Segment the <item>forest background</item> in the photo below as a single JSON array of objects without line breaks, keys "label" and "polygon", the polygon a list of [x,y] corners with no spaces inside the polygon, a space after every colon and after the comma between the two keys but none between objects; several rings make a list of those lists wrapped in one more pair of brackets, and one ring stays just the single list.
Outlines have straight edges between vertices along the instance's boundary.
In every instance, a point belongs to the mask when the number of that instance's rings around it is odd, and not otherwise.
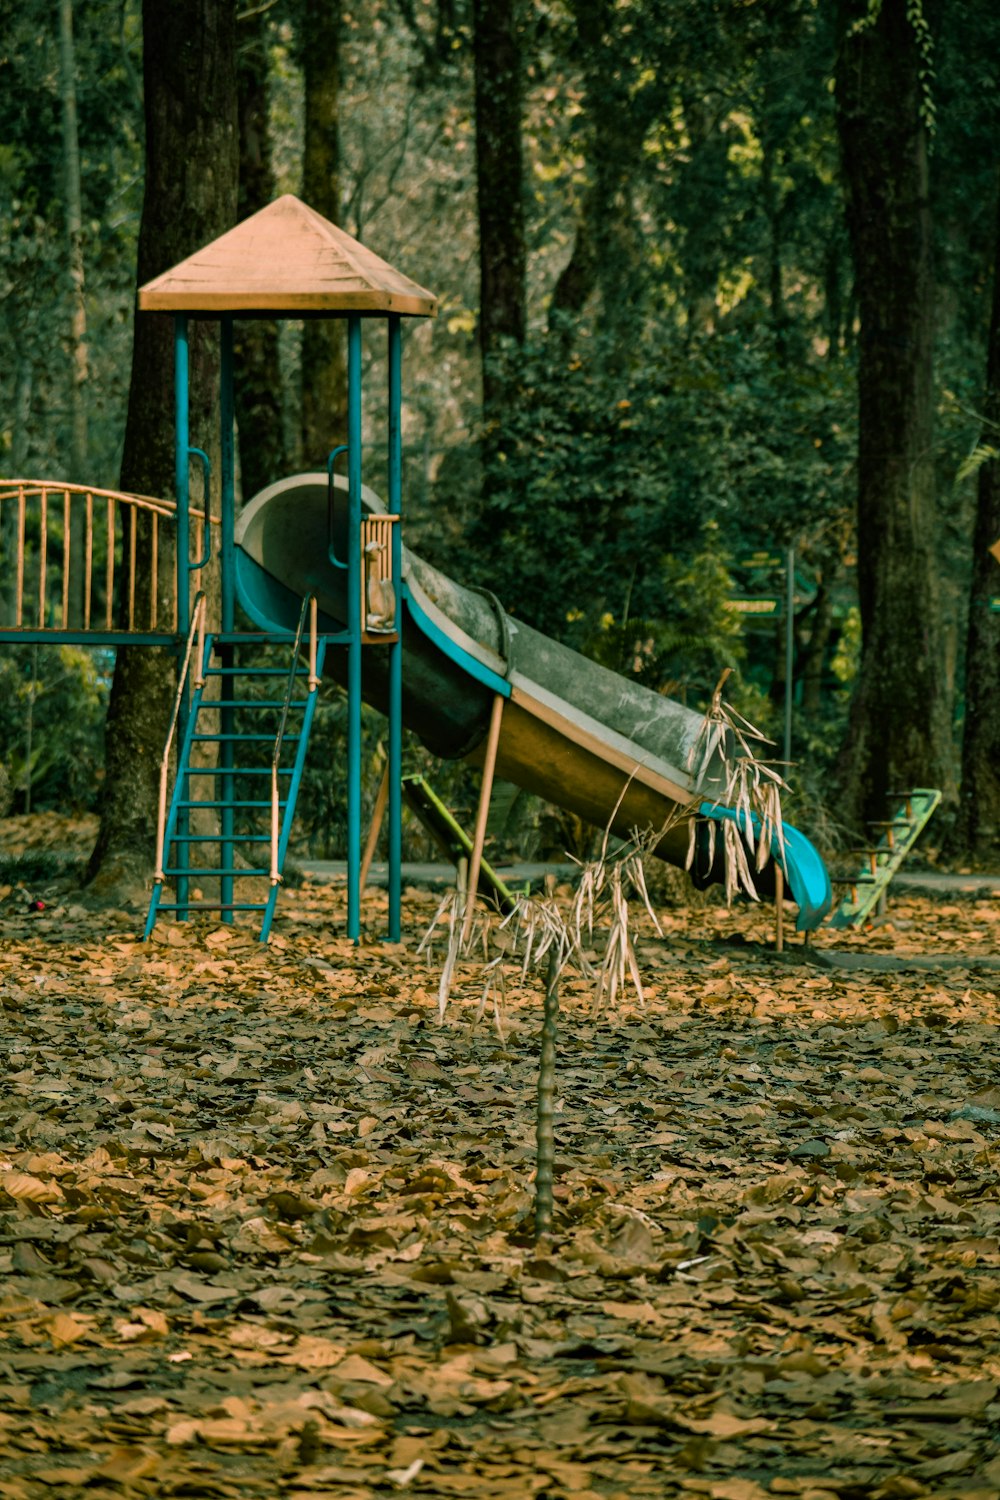
[{"label": "forest background", "polygon": [[[295,192],[442,299],[438,320],[408,329],[404,374],[407,541],[439,565],[496,593],[508,609],[625,674],[698,707],[730,665],[740,706],[780,738],[785,662],[781,622],[755,627],[739,601],[781,597],[787,548],[796,553],[794,786],[810,827],[844,831],[883,811],[886,792],[914,783],[944,788],[952,852],[989,859],[1000,824],[1000,570],[987,548],[1000,537],[1000,315],[997,296],[1000,12],[982,0],[590,0],[376,0],[357,10],[338,0],[177,0],[156,34],[137,0],[0,0],[0,308],[8,356],[0,369],[0,468],[7,473],[129,487],[128,409],[139,223],[156,185],[146,168],[152,81],[177,100],[157,171],[178,181],[186,138],[203,185],[176,214],[189,252],[281,192]],[[106,783],[102,734],[113,663],[107,654],[34,646],[0,654],[0,757],[10,769],[17,807],[95,808]],[[343,356],[328,324],[245,324],[237,355],[240,466],[245,497],[282,473],[321,466],[342,432]],[[344,822],[337,769],[342,700],[329,689],[303,809],[314,852],[340,853]],[[236,153],[216,152],[203,122],[232,76]],[[384,414],[377,394],[366,413],[366,479],[379,489]],[[530,831],[541,853],[579,835],[534,811]],[[170,443],[170,390],[147,389],[145,411]],[[366,389],[384,389],[373,347],[366,350]]]}]

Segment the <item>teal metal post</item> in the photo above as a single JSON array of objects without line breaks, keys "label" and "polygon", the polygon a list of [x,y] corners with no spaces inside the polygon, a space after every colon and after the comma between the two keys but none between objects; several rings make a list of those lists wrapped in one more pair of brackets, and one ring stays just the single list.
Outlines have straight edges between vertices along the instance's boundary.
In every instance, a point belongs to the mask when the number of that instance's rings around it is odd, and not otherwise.
[{"label": "teal metal post", "polygon": [[231,316],[224,316],[221,321],[220,377],[221,437],[220,477],[221,481],[221,627],[224,634],[233,632],[235,617],[235,457],[233,355],[233,321]]},{"label": "teal metal post", "polygon": [[[188,324],[185,315],[179,313],[174,320],[175,388],[175,497],[176,503],[175,548],[177,611],[177,627],[183,641],[188,627],[190,610],[189,569],[189,365]],[[186,685],[181,695],[178,713],[178,743],[184,744],[189,711],[189,697]],[[176,885],[177,917],[182,920],[187,919],[188,877],[178,876]],[[187,808],[178,809],[175,833],[181,838],[189,832],[189,817]],[[182,774],[181,798],[185,801],[189,798],[189,779]],[[182,661],[180,645],[178,651],[178,672]],[[164,850],[163,863],[167,863],[168,850]]]},{"label": "teal metal post", "polygon": [[361,787],[362,738],[362,645],[361,554],[360,549],[362,460],[361,387],[361,320],[359,314],[350,314],[348,320],[348,624],[350,635],[348,650],[348,781],[347,814],[348,907],[347,928],[349,939],[356,942],[360,937]]},{"label": "teal metal post", "polygon": [[188,565],[189,551],[189,354],[187,318],[183,315],[176,315],[174,321],[175,375],[175,476],[176,516],[176,556],[178,632],[187,632],[190,606]]},{"label": "teal metal post", "polygon": [[[220,329],[220,405],[221,421],[220,444],[221,520],[221,626],[223,637],[233,633],[235,620],[235,451],[233,361],[233,321],[231,316],[223,316]],[[234,860],[234,741],[234,716],[231,707],[219,711],[221,739],[219,751],[221,819],[220,868],[227,872],[220,876],[221,915],[223,922],[233,923],[234,878],[232,873]],[[232,642],[224,642],[220,651],[220,665],[232,669],[234,657]],[[222,678],[223,698],[234,698],[234,680],[231,672]]]},{"label": "teal metal post", "polygon": [[[399,942],[401,937],[401,802],[402,750],[402,543],[401,521],[392,527],[391,575],[395,586],[395,627],[397,639],[390,647],[388,753],[389,760],[388,837],[388,934],[390,942]],[[390,314],[388,323],[388,504],[390,512],[401,516],[402,494],[401,379],[401,321],[399,315]]]}]

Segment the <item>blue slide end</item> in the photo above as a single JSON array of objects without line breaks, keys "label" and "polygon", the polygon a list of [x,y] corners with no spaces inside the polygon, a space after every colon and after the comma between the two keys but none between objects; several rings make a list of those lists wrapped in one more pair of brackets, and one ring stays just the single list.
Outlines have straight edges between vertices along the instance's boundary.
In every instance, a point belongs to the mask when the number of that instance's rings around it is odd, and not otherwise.
[{"label": "blue slide end", "polygon": [[[775,849],[774,856],[782,866],[790,895],[798,906],[796,929],[800,931],[812,931],[819,927],[833,904],[833,893],[829,875],[823,859],[807,837],[798,830],[786,824],[783,828],[784,858]],[[719,822],[727,819],[735,823],[740,821],[736,810],[705,801],[698,809],[701,815]],[[755,829],[760,824],[755,816],[753,821]]]}]

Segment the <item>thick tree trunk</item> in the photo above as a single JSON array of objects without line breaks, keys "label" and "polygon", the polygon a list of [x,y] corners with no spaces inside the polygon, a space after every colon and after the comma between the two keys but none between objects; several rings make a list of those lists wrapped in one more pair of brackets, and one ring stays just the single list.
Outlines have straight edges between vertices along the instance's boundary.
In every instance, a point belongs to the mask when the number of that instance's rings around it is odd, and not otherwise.
[{"label": "thick tree trunk", "polygon": [[[144,283],[231,227],[236,215],[237,149],[235,54],[235,0],[143,0],[146,151],[146,177],[138,250],[138,282]],[[175,687],[175,659],[157,648],[124,648],[118,653],[108,714],[105,787],[98,841],[90,861],[90,879],[108,895],[134,891],[148,876],[153,864],[159,765]],[[173,335],[171,318],[146,314],[135,318],[132,371],[120,487],[148,495],[174,494]],[[214,326],[193,322],[191,343],[192,441],[203,439],[214,410],[218,376],[217,335]],[[164,605],[170,593],[173,561],[160,537],[159,576]],[[138,558],[148,580],[150,560],[148,538],[140,533]]]},{"label": "thick tree trunk", "polygon": [[526,329],[526,237],[523,195],[522,122],[522,63],[518,30],[519,0],[473,0],[476,146],[480,277],[481,282],[479,337],[483,368],[483,401],[488,431],[500,424],[511,390],[510,356],[524,341]]},{"label": "thick tree trunk", "polygon": [[[62,100],[65,203],[71,319],[70,345],[72,353],[71,405],[71,456],[73,481],[81,484],[87,481],[88,433],[86,394],[88,362],[80,148],[79,144],[72,0],[59,0],[60,90]],[[69,624],[81,627],[85,614],[84,531],[82,514],[77,507],[71,515]]]},{"label": "thick tree trunk", "polygon": [[[235,324],[234,363],[235,397],[242,495],[247,499],[287,471],[282,412],[277,324],[270,319],[242,319]],[[237,64],[239,122],[239,191],[238,216],[241,220],[268,205],[275,196],[269,128],[268,48],[268,14],[259,7],[252,7],[239,17]]]},{"label": "thick tree trunk", "polygon": [[[989,599],[1000,595],[1000,563],[990,550],[1000,539],[1000,460],[991,460],[979,469],[976,525],[974,531],[972,577],[967,634],[965,685],[965,715],[958,838],[972,857],[995,858],[1000,842],[1000,613],[990,612]],[[996,258],[987,366],[987,388],[984,411],[988,425],[982,441],[994,449],[1000,446],[1000,221],[1000,205],[998,201]]]},{"label": "thick tree trunk", "polygon": [[[858,577],[863,639],[860,673],[838,769],[845,819],[854,823],[885,816],[887,795],[916,784],[953,791],[950,709],[944,688],[938,584],[935,565],[932,366],[933,298],[926,136],[921,117],[920,57],[904,0],[883,0],[875,21],[846,36],[837,66],[837,106],[860,320],[859,352]],[[859,0],[846,0],[845,15],[849,22],[869,14]]]},{"label": "thick tree trunk", "polygon": [[586,99],[586,149],[590,178],[581,202],[573,251],[553,290],[549,316],[555,331],[561,317],[579,315],[594,290],[601,289],[603,328],[616,329],[626,321],[641,292],[641,264],[631,194],[632,179],[639,167],[647,122],[630,97],[631,74],[620,67],[614,30],[616,11],[610,0],[572,0]]},{"label": "thick tree trunk", "polygon": [[[767,258],[767,277],[772,331],[776,356],[779,364],[785,366],[788,361],[788,319],[784,303],[783,280],[783,208],[778,180],[781,169],[778,151],[769,128],[762,130],[761,186],[763,206],[769,229],[769,240]],[[765,120],[768,112],[768,103],[765,99]]]},{"label": "thick tree trunk", "polygon": [[[341,0],[304,0],[300,43],[305,87],[305,112],[303,174],[303,197],[307,203],[324,217],[339,225],[341,212],[339,132]],[[302,346],[302,463],[307,468],[322,468],[332,447],[346,441],[347,388],[345,320],[339,319],[317,319],[305,322]]]},{"label": "thick tree trunk", "polygon": [[818,716],[822,707],[822,690],[824,666],[833,630],[833,600],[830,588],[825,578],[821,577],[818,584],[817,595],[809,610],[810,631],[808,640],[801,650],[796,667],[796,676],[802,687],[801,705],[803,716],[807,719]]}]

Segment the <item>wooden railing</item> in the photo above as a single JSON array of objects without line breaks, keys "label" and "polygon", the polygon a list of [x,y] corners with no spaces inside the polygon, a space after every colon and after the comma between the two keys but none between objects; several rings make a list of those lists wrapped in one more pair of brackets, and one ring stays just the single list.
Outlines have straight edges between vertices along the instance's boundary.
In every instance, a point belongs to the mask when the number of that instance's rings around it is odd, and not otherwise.
[{"label": "wooden railing", "polygon": [[[172,501],[79,485],[26,479],[0,480],[0,629],[29,631],[136,632],[174,634],[187,623],[178,624],[174,547],[175,507]],[[191,508],[192,588],[196,588],[207,554],[204,511]],[[140,528],[147,532],[149,566],[138,573],[137,559]]]}]

